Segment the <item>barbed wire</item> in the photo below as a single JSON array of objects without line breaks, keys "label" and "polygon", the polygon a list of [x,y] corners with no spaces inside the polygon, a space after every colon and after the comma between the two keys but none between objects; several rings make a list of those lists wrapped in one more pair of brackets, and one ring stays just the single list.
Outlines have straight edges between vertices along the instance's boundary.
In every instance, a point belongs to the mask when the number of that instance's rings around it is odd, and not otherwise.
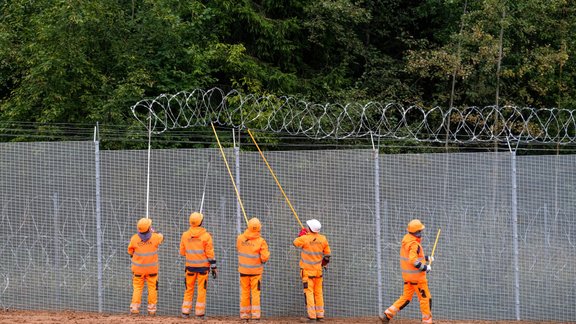
[{"label": "barbed wire", "polygon": [[163,94],[153,99],[143,99],[130,108],[134,116],[150,133],[159,134],[174,129],[184,129],[196,126],[207,126],[213,123],[242,130],[247,129],[304,136],[311,139],[336,139],[373,137],[424,142],[459,143],[496,142],[525,142],[569,144],[576,142],[576,110],[553,108],[537,108],[512,106],[458,107],[432,107],[406,106],[396,103],[367,102],[363,103],[314,103],[290,96],[243,94],[236,90],[226,92],[218,87],[207,90],[182,91],[175,94]]}]

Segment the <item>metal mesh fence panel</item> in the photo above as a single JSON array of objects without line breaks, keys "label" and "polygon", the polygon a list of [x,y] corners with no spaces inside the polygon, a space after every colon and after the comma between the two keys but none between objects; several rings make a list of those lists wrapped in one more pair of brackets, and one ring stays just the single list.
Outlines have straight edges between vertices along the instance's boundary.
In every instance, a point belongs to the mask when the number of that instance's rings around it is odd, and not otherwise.
[{"label": "metal mesh fence panel", "polygon": [[[402,282],[398,260],[401,240],[406,231],[406,224],[413,218],[421,219],[426,227],[422,242],[425,253],[430,256],[438,228],[443,230],[435,253],[436,261],[428,278],[433,304],[433,315],[438,318],[481,319],[503,319],[514,318],[514,292],[511,279],[513,273],[510,216],[510,153],[476,153],[471,154],[429,154],[384,156],[381,163],[382,177],[383,227],[386,283],[384,300],[388,306],[402,294]],[[401,312],[401,316],[417,318],[420,314],[417,300],[415,295],[412,305],[407,307]]]},{"label": "metal mesh fence panel", "polygon": [[[159,250],[160,261],[158,309],[159,314],[179,314],[184,290],[184,259],[178,255],[181,234],[189,228],[188,217],[192,211],[200,210],[206,172],[209,180],[206,187],[203,209],[205,216],[204,225],[213,236],[218,264],[222,270],[217,280],[209,280],[207,314],[231,314],[232,301],[236,301],[236,294],[230,294],[237,286],[231,271],[236,256],[234,247],[221,242],[235,235],[235,197],[225,168],[216,150],[153,150],[150,157],[149,216],[153,222],[153,227],[164,235],[165,239]],[[104,272],[105,290],[105,310],[112,312],[127,312],[132,293],[132,286],[129,257],[127,247],[131,236],[136,233],[136,221],[146,215],[147,151],[109,151],[102,153],[102,201],[104,254],[109,256]],[[146,289],[142,300],[145,305],[147,296]]]},{"label": "metal mesh fence panel", "polygon": [[[576,237],[576,164],[575,156],[526,156],[518,159],[518,213],[520,289],[520,298],[521,318],[540,320],[574,321],[576,317],[571,307],[567,307],[576,297]],[[543,314],[542,308],[547,309]]]},{"label": "metal mesh fence panel", "polygon": [[[309,219],[318,219],[322,224],[322,232],[326,235],[332,250],[332,261],[324,275],[324,293],[327,315],[343,317],[373,314],[377,306],[377,288],[375,280],[375,232],[373,212],[374,191],[372,166],[373,156],[370,151],[298,151],[294,152],[267,152],[267,159],[302,223]],[[263,220],[263,232],[271,248],[271,259],[265,271],[263,297],[263,307],[268,315],[305,315],[305,303],[299,271],[300,252],[292,246],[292,241],[297,237],[300,227],[265,164],[257,153],[241,155],[243,196],[248,209]]]},{"label": "metal mesh fence panel", "polygon": [[[438,227],[442,228],[432,272],[428,276],[435,318],[492,320],[514,319],[518,300],[521,319],[575,321],[568,304],[576,295],[574,262],[576,234],[574,225],[576,181],[575,156],[516,156],[516,174],[511,153],[413,154],[376,156],[370,150],[264,152],[301,221],[319,218],[332,249],[333,259],[325,276],[325,294],[327,317],[376,316],[380,307],[388,307],[402,292],[398,253],[408,220],[419,217],[427,227],[422,242],[426,253],[430,255]],[[178,316],[184,291],[184,263],[178,252],[180,236],[188,227],[188,214],[200,208],[203,194],[204,225],[213,235],[220,277],[208,281],[207,315],[238,316],[239,294],[235,238],[245,227],[244,217],[237,207],[236,195],[218,149],[181,150],[152,150],[150,156],[150,184],[147,190],[147,151],[104,151],[99,154],[99,168],[95,168],[95,142],[62,143],[0,144],[0,234],[5,238],[0,245],[0,307],[24,309],[54,309],[99,310],[98,296],[102,294],[103,312],[127,313],[132,291],[128,242],[136,230],[136,221],[148,212],[154,227],[165,235],[165,243],[160,247],[159,314]],[[238,186],[247,215],[259,217],[272,254],[263,275],[262,302],[263,316],[304,316],[305,308],[298,267],[299,253],[291,244],[301,228],[258,153],[225,149],[226,156]],[[406,318],[420,318],[416,297],[398,316]],[[102,259],[97,258],[97,217],[102,225]],[[382,282],[378,282],[378,250],[381,250]],[[100,263],[103,272],[100,292],[97,273]],[[518,228],[518,249],[514,251],[514,230]],[[100,195],[97,201],[95,179],[99,179]],[[376,192],[381,203],[376,208]],[[378,214],[381,227],[376,228]]]},{"label": "metal mesh fence panel", "polygon": [[94,213],[95,180],[94,175],[94,142],[71,142],[67,143],[40,143],[0,144],[0,236],[2,240],[0,244],[0,306],[4,308],[29,309],[72,309],[96,311],[97,272],[96,237]]},{"label": "metal mesh fence panel", "polygon": [[[150,215],[156,228],[164,234],[166,239],[160,250],[161,261],[159,303],[161,314],[179,314],[184,289],[183,260],[178,255],[178,246],[181,233],[188,228],[188,214],[199,208],[207,164],[211,159],[205,202],[205,226],[213,236],[220,274],[218,280],[209,279],[207,306],[207,314],[237,315],[239,307],[237,260],[235,245],[238,229],[245,230],[245,218],[237,212],[235,194],[228,174],[217,151],[187,150],[154,150],[151,155],[150,186]],[[349,255],[354,259],[335,258],[326,280],[326,303],[338,305],[343,296],[353,297],[362,304],[352,308],[330,307],[334,316],[349,316],[372,313],[376,300],[376,286],[364,283],[363,289],[358,289],[357,275],[366,277],[375,272],[357,259],[370,260],[374,269],[374,234],[373,218],[367,206],[373,196],[373,188],[361,167],[352,172],[345,172],[349,165],[340,161],[351,161],[356,167],[370,162],[371,152],[365,151],[336,152],[314,152],[270,153],[268,158],[271,165],[278,164],[276,174],[298,213],[302,221],[314,217],[322,220],[327,236],[349,235],[363,240],[357,247],[344,240],[331,241],[333,253]],[[263,313],[268,316],[284,316],[302,314],[305,308],[298,268],[299,252],[291,245],[300,228],[271,176],[257,153],[241,153],[240,158],[240,178],[237,184],[248,218],[255,216],[261,219],[263,226],[263,237],[267,239],[271,252],[271,258],[266,267],[262,289],[262,301]],[[135,234],[135,223],[145,212],[146,152],[133,151],[129,152],[103,152],[102,161],[104,244],[105,255],[114,256],[105,266],[105,309],[116,312],[126,311],[131,294],[131,275],[126,247],[131,235]],[[228,162],[234,172],[234,151],[226,150]],[[363,226],[347,226],[354,223]]]}]

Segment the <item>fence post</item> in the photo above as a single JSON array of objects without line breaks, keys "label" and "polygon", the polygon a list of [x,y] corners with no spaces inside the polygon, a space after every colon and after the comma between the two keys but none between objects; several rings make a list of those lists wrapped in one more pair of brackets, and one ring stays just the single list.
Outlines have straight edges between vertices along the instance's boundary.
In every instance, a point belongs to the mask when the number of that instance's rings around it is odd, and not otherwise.
[{"label": "fence post", "polygon": [[375,217],[376,225],[375,223],[376,237],[376,248],[377,270],[378,303],[378,315],[383,315],[383,306],[382,293],[383,289],[382,284],[382,248],[381,230],[380,207],[380,185],[379,178],[380,174],[379,169],[379,153],[377,149],[373,151],[374,153],[374,177],[375,199]]},{"label": "fence post", "polygon": [[95,154],[95,202],[96,224],[97,257],[97,281],[98,289],[97,293],[98,299],[98,312],[101,313],[103,312],[103,288],[102,251],[102,241],[101,218],[100,181],[100,169],[99,146],[99,141],[97,137],[97,125],[95,128],[94,142]]},{"label": "fence post", "polygon": [[53,270],[55,274],[55,301],[57,306],[61,307],[62,304],[61,299],[61,281],[62,276],[59,268],[60,266],[60,253],[61,247],[60,243],[59,226],[60,228],[59,219],[59,199],[58,192],[54,192],[52,197],[53,205],[53,239],[54,257]]},{"label": "fence post", "polygon": [[517,199],[517,195],[516,160],[516,151],[511,149],[512,185],[512,200],[511,204],[512,210],[512,219],[513,241],[513,255],[514,277],[515,303],[515,310],[516,320],[519,321],[520,319],[520,300],[519,271],[518,229]]},{"label": "fence post", "polygon": [[[240,195],[241,190],[240,187],[240,155],[239,157],[240,150],[239,146],[234,145],[235,167],[236,177],[235,181],[237,185],[238,195]],[[241,208],[239,200],[239,196],[236,202],[237,206],[237,232],[238,234],[242,233],[241,228],[242,217]]]}]

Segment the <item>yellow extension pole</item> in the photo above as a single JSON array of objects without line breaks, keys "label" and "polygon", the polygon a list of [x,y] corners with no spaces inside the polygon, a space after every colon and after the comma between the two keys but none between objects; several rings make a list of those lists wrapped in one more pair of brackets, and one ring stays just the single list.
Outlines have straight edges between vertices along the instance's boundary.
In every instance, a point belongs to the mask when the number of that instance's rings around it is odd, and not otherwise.
[{"label": "yellow extension pole", "polygon": [[220,151],[227,169],[229,175],[236,193],[237,199],[241,207],[246,223],[248,223],[248,221],[246,213],[242,202],[240,196],[238,189],[236,185],[229,166],[224,152],[220,142],[216,131],[215,128],[211,122],[211,125],[216,138]]},{"label": "yellow extension pole", "polygon": [[[439,227],[437,234],[434,245],[432,251],[431,255],[433,258],[435,250],[438,242],[441,231],[441,230]],[[431,261],[430,264],[432,263]]]},{"label": "yellow extension pole", "polygon": [[275,174],[257,143],[250,130],[249,129],[247,130],[259,153],[262,158],[267,166],[277,185],[280,190],[285,198],[286,201],[288,205],[293,213],[301,228],[305,228],[304,227],[299,218],[296,212],[287,196],[279,182]]}]

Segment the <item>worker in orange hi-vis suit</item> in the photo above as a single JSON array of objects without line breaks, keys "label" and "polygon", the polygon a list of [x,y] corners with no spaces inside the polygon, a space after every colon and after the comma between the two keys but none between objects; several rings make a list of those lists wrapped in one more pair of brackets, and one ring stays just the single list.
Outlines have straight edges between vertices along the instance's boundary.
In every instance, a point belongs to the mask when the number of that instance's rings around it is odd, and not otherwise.
[{"label": "worker in orange hi-vis suit", "polygon": [[131,268],[133,275],[133,293],[130,308],[130,314],[138,315],[141,304],[141,300],[145,282],[147,283],[148,291],[148,302],[147,309],[149,315],[154,316],[157,310],[158,282],[159,263],[158,254],[159,245],[163,242],[163,235],[154,231],[151,219],[147,218],[142,218],[137,223],[137,227],[138,233],[133,235],[128,246],[128,253],[131,257]]},{"label": "worker in orange hi-vis suit", "polygon": [[204,217],[200,212],[193,212],[189,217],[190,228],[182,234],[180,244],[180,255],[185,256],[185,275],[186,287],[181,310],[183,318],[189,318],[192,309],[195,284],[197,287],[197,296],[195,308],[195,312],[196,318],[201,320],[205,319],[206,301],[206,295],[209,273],[212,273],[214,280],[217,276],[217,270],[213,244],[212,236],[202,225]]},{"label": "worker in orange hi-vis suit", "polygon": [[403,295],[394,302],[380,317],[383,323],[387,323],[401,310],[408,305],[412,298],[414,293],[416,292],[420,303],[420,307],[422,315],[422,323],[427,324],[432,324],[431,301],[431,295],[428,286],[426,274],[431,271],[431,266],[425,263],[434,261],[433,256],[425,256],[421,243],[421,236],[425,227],[420,220],[414,219],[408,223],[407,229],[408,233],[404,237],[401,244],[400,255],[400,261],[402,276],[404,282],[403,289]]},{"label": "worker in orange hi-vis suit", "polygon": [[300,270],[306,302],[307,318],[302,318],[300,322],[323,322],[325,315],[323,292],[323,268],[327,267],[328,263],[330,262],[331,252],[327,238],[319,232],[321,228],[321,223],[315,219],[311,219],[306,222],[308,228],[300,231],[299,236],[293,242],[294,246],[301,249]]},{"label": "worker in orange hi-vis suit", "polygon": [[238,271],[240,275],[240,316],[242,320],[259,320],[261,317],[260,298],[262,274],[264,269],[264,265],[269,259],[270,254],[266,240],[261,237],[261,222],[256,218],[251,218],[248,222],[248,227],[242,234],[238,235],[236,244],[238,255]]}]

